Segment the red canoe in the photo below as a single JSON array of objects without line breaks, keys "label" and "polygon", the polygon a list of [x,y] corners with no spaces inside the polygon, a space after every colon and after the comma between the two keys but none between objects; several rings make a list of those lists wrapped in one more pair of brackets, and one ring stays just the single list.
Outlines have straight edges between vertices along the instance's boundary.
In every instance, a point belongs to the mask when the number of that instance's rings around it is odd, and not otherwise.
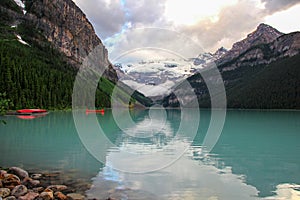
[{"label": "red canoe", "polygon": [[96,110],[92,110],[86,109],[86,114],[93,113],[99,113],[103,115],[105,111],[103,110],[105,109]]},{"label": "red canoe", "polygon": [[17,113],[24,114],[32,114],[45,113],[48,111],[44,109],[20,109],[22,110],[17,110]]}]

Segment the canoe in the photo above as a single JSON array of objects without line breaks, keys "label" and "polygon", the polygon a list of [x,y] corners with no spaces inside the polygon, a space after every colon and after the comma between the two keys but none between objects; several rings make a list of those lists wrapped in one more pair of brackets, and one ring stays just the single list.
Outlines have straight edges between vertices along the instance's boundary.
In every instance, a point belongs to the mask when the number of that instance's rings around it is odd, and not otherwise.
[{"label": "canoe", "polygon": [[92,110],[86,109],[86,114],[95,113],[99,113],[103,115],[105,111],[103,110],[105,109],[96,110]]},{"label": "canoe", "polygon": [[23,114],[34,114],[45,113],[48,111],[44,109],[21,109],[16,111],[18,112],[16,113]]}]

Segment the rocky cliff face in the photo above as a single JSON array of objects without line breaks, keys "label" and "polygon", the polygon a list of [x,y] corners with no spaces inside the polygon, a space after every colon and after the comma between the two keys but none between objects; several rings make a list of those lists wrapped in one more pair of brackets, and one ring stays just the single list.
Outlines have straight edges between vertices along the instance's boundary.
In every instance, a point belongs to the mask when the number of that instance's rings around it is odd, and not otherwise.
[{"label": "rocky cliff face", "polygon": [[96,35],[93,27],[85,15],[76,5],[72,0],[25,0],[25,6],[26,14],[24,15],[10,10],[9,12],[11,17],[15,19],[15,23],[17,24],[21,22],[30,23],[57,49],[65,55],[70,63],[77,67],[81,64],[88,54],[93,51],[96,47],[103,47],[101,58],[103,57],[105,60],[104,62],[109,64],[109,69],[105,73],[106,77],[115,82],[118,80],[117,76],[108,59],[108,53],[101,41]]},{"label": "rocky cliff face", "polygon": [[[34,1],[28,1],[26,4],[26,9],[28,13],[28,17],[32,19],[35,23],[37,29],[41,30],[47,39],[51,42],[62,52],[68,57],[73,60],[77,62],[82,62],[85,57],[97,46],[102,44],[99,38],[97,37],[93,28],[83,12],[78,8],[72,0],[38,0]],[[107,54],[107,51],[102,53]]]},{"label": "rocky cliff face", "polygon": [[220,65],[232,60],[248,50],[252,47],[258,45],[263,44],[267,44],[273,41],[279,37],[283,35],[284,34],[280,32],[274,28],[268,25],[264,24],[260,24],[255,31],[251,33],[244,39],[240,41],[235,43],[231,49],[222,57],[217,61],[218,65]]},{"label": "rocky cliff face", "polygon": [[262,24],[258,26],[257,30],[250,34],[243,40],[234,44],[232,49],[227,52],[224,56],[220,57],[216,62],[219,67],[221,71],[230,71],[243,66],[249,66],[264,65],[269,64],[281,58],[287,57],[291,57],[295,55],[300,53],[300,32],[298,32],[287,34],[280,33],[280,32],[268,25]]}]

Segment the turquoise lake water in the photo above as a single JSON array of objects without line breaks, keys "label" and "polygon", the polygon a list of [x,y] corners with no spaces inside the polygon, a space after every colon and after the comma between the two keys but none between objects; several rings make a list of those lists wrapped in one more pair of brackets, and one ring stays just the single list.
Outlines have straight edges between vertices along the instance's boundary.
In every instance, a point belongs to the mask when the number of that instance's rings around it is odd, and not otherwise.
[{"label": "turquoise lake water", "polygon": [[[131,111],[131,119],[121,113],[116,123],[111,111],[107,110],[104,115],[87,115],[83,112],[79,114],[80,118],[75,127],[72,112],[51,112],[46,116],[29,120],[21,119],[14,116],[3,117],[8,125],[0,125],[1,140],[0,145],[0,166],[4,167],[13,166],[19,166],[29,170],[59,171],[90,183],[92,187],[85,194],[90,198],[105,199],[113,189],[126,199],[264,199],[300,199],[300,112],[294,111],[243,111],[231,110],[227,111],[225,124],[222,132],[214,148],[208,153],[203,146],[203,142],[210,120],[211,114],[209,110],[201,110],[199,123],[195,121],[197,113],[191,110],[182,118],[181,110],[171,110],[163,111],[157,110]],[[184,130],[179,128],[185,123]],[[101,126],[102,133],[98,131]],[[193,134],[194,129],[198,131]]]}]

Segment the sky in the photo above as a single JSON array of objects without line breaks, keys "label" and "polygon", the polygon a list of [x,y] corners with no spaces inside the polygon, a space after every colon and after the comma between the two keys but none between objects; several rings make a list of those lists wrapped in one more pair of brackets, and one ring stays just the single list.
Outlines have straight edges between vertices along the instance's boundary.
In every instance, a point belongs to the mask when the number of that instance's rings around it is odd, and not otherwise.
[{"label": "sky", "polygon": [[[107,47],[113,47],[116,42],[120,41],[121,35],[136,29],[151,28],[156,28],[155,35],[152,31],[145,33],[139,32],[139,35],[134,34],[134,38],[128,39],[125,45],[137,48],[143,39],[143,46],[151,46],[153,40],[158,41],[163,37],[165,42],[170,43],[170,39],[174,39],[174,32],[181,34],[199,44],[204,52],[213,52],[222,46],[228,49],[232,48],[232,44],[244,38],[251,32],[255,30],[260,23],[265,23],[270,25],[282,32],[287,33],[295,31],[300,31],[300,0],[196,0],[73,0],[83,11],[93,25],[97,34]],[[165,31],[160,34],[160,29]]]}]

